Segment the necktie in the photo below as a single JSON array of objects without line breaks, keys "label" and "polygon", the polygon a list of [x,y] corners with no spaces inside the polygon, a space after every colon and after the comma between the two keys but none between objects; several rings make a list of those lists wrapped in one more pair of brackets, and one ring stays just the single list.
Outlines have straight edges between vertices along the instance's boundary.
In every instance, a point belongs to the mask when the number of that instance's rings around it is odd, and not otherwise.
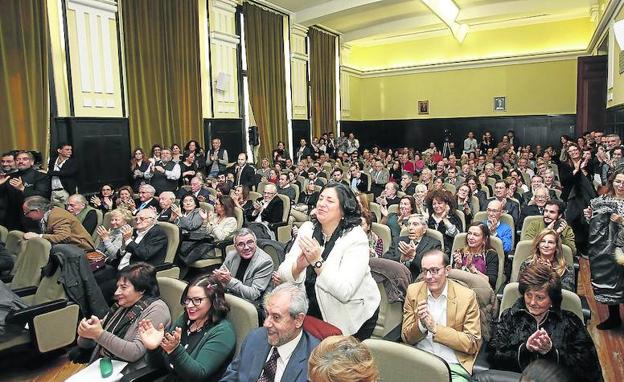
[{"label": "necktie", "polygon": [[263,368],[263,372],[257,382],[274,382],[277,366],[277,359],[279,358],[279,354],[277,348],[273,346],[272,354],[266,362]]}]

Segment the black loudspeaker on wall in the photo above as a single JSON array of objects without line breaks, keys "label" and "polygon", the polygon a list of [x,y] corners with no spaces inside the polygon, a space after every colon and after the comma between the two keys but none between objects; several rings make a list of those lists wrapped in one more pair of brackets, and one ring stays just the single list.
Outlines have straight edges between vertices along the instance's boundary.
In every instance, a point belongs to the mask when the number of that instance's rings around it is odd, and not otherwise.
[{"label": "black loudspeaker on wall", "polygon": [[258,134],[258,127],[256,126],[250,126],[248,130],[249,140],[249,144],[252,146],[257,146],[260,144]]}]

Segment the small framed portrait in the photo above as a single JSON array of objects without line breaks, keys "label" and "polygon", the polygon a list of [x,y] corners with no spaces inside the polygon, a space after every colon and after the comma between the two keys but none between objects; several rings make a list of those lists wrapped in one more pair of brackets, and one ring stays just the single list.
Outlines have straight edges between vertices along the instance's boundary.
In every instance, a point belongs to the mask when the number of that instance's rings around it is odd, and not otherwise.
[{"label": "small framed portrait", "polygon": [[418,114],[420,115],[424,115],[429,114],[429,101],[427,100],[423,101],[418,101]]},{"label": "small framed portrait", "polygon": [[506,97],[494,97],[494,111],[506,111]]}]

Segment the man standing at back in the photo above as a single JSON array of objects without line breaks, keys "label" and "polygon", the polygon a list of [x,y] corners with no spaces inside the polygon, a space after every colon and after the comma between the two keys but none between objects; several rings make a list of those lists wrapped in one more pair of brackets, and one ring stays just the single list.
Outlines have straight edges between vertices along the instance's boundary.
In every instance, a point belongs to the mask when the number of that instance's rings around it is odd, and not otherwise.
[{"label": "man standing at back", "polygon": [[450,268],[448,257],[439,250],[433,250],[424,254],[421,261],[421,270],[425,280],[409,285],[407,292],[404,307],[402,333],[403,342],[443,358],[450,365],[452,381],[470,381],[474,363],[481,344],[480,312],[474,291],[447,278]]},{"label": "man standing at back", "polygon": [[48,173],[51,183],[51,199],[52,203],[63,204],[67,203],[69,196],[77,193],[77,184],[78,164],[72,156],[73,150],[72,146],[66,143],[60,143],[57,149],[57,156],[50,159],[48,166]]},{"label": "man standing at back", "polygon": [[248,187],[251,189],[252,186],[255,186],[254,182],[255,176],[255,171],[253,167],[247,163],[247,153],[241,153],[238,155],[237,164],[235,178],[235,186],[243,185]]},{"label": "man standing at back", "polygon": [[227,150],[221,148],[221,140],[218,138],[213,138],[212,141],[212,149],[208,153],[206,160],[206,169],[208,177],[216,178],[220,172],[225,172],[228,161],[228,155]]},{"label": "man standing at back", "polygon": [[265,296],[265,304],[266,318],[262,327],[254,330],[248,334],[241,346],[240,352],[229,366],[221,381],[226,382],[308,382],[307,367],[309,357],[313,349],[318,345],[320,341],[303,330],[303,324],[308,308],[308,301],[304,291],[292,284],[286,283],[280,285]]}]

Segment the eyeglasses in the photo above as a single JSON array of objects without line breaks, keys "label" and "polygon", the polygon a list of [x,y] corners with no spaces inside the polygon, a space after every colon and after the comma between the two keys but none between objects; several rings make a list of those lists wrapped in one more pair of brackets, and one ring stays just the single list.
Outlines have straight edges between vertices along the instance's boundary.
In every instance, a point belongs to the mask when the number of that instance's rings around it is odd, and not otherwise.
[{"label": "eyeglasses", "polygon": [[237,243],[236,242],[236,247],[241,248],[241,249],[247,246],[247,247],[251,247],[256,244],[255,243],[253,240],[249,240],[251,241],[243,242],[242,241]]},{"label": "eyeglasses", "polygon": [[189,303],[193,303],[191,304],[196,307],[200,305],[204,299],[206,299],[209,297],[198,297],[188,298],[189,297],[185,298],[182,301],[183,306],[187,306]]},{"label": "eyeglasses", "polygon": [[435,276],[444,268],[433,267],[435,268],[428,268],[430,269],[422,268],[421,270],[421,274],[425,276],[429,273],[433,276]]}]

